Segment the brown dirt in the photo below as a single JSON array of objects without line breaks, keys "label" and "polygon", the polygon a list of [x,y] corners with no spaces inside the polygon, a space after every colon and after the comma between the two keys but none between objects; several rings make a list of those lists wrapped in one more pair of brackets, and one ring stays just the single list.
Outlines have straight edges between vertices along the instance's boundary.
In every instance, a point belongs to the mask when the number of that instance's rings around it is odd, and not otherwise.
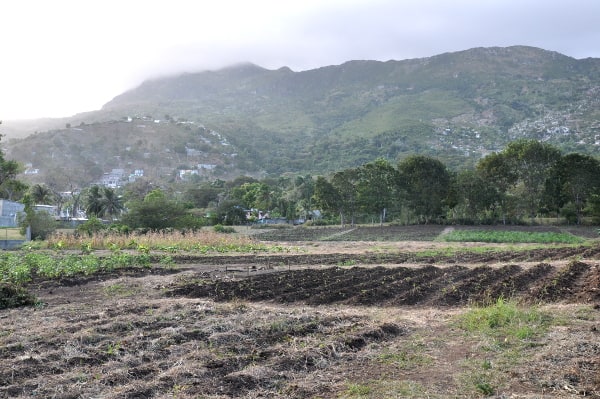
[{"label": "brown dirt", "polygon": [[[0,311],[0,398],[398,398],[468,398],[488,396],[498,398],[557,398],[600,397],[600,251],[597,247],[532,249],[522,252],[501,245],[495,254],[473,252],[424,258],[415,256],[414,250],[442,248],[449,244],[426,242],[377,243],[369,242],[302,242],[287,254],[203,256],[184,254],[173,256],[178,266],[166,273],[153,269],[54,282],[40,282],[28,287],[44,305]],[[488,303],[500,298],[513,298],[555,316],[559,320],[547,332],[518,347],[495,347],[487,338],[467,333],[456,326],[456,316],[478,303]]]}]

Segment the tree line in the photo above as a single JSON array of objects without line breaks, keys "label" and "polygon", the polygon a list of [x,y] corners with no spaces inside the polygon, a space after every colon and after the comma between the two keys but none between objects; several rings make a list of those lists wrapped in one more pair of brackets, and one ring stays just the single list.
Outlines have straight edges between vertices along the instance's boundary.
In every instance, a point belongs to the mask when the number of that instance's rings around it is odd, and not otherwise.
[{"label": "tree line", "polygon": [[[520,223],[539,217],[561,218],[569,223],[600,222],[600,161],[591,156],[577,153],[564,154],[552,145],[534,140],[519,140],[509,144],[504,150],[484,156],[472,169],[452,171],[441,160],[423,155],[413,155],[394,163],[381,157],[360,166],[337,171],[324,176],[296,176],[286,175],[261,179],[241,176],[231,181],[189,182],[159,188],[146,180],[140,180],[118,189],[92,186],[65,199],[41,183],[30,187],[21,200],[29,204],[54,202],[74,215],[78,207],[84,209],[88,217],[109,220],[131,229],[197,228],[207,225],[235,225],[255,222],[268,217],[301,222],[313,219],[312,223],[335,224],[375,223],[394,222],[404,224],[429,223],[477,224]],[[6,192],[22,185],[0,181]],[[14,180],[14,166],[11,162],[12,172],[7,181]]]},{"label": "tree line", "polygon": [[315,191],[316,204],[329,211],[337,213],[342,224],[348,221],[352,223],[357,216],[377,215],[380,222],[392,220],[408,223],[461,223],[476,224],[519,223],[538,217],[561,217],[570,223],[582,223],[587,215],[596,224],[600,219],[600,162],[593,157],[576,153],[563,155],[561,151],[551,145],[534,140],[519,140],[511,143],[502,151],[490,154],[480,160],[475,168],[456,172],[451,171],[439,160],[424,155],[414,155],[401,160],[395,166],[382,158],[356,168],[337,172],[328,177],[317,177]]}]

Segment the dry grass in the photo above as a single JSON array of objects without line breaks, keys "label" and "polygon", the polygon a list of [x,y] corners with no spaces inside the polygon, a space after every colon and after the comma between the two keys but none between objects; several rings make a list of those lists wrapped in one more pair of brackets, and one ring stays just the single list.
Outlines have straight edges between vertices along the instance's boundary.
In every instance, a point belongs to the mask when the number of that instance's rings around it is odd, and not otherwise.
[{"label": "dry grass", "polygon": [[177,231],[122,234],[111,232],[106,233],[102,232],[90,236],[78,234],[58,233],[47,239],[48,248],[80,249],[83,245],[88,245],[94,249],[138,249],[142,247],[153,249],[196,250],[209,247],[217,248],[246,249],[260,246],[258,242],[249,236],[233,234],[223,234],[208,230],[201,230],[192,232],[185,232]]}]

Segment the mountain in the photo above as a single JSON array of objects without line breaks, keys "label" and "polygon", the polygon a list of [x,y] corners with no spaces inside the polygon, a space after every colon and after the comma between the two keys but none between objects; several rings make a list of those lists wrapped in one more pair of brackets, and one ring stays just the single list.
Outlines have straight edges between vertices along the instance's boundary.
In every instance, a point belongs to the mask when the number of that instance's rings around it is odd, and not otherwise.
[{"label": "mountain", "polygon": [[[146,131],[128,132],[131,138],[126,142],[110,135],[110,123],[125,124],[128,119],[139,121],[128,126],[138,126],[141,119],[169,121],[171,140],[154,144],[154,151],[144,147],[141,151],[159,154],[153,163],[169,168],[187,158],[167,163],[169,157],[200,146],[177,122],[188,122],[187,128],[201,136],[220,137],[215,148],[203,148],[221,160],[222,172],[255,174],[322,173],[358,165],[383,156],[393,161],[414,153],[436,156],[450,166],[458,168],[475,164],[478,159],[518,138],[534,138],[548,142],[566,151],[575,151],[597,155],[600,148],[600,59],[573,59],[558,53],[525,46],[504,47],[478,48],[425,58],[400,61],[353,61],[306,71],[295,72],[285,67],[272,71],[252,64],[240,64],[219,70],[185,74],[146,81],[138,87],[116,97],[100,110],[71,118],[70,125],[108,126],[93,132],[96,140],[94,153],[103,152],[108,158],[120,155],[118,145],[138,149],[134,137],[137,133],[141,140],[152,135]],[[58,159],[63,159],[84,148],[76,138],[68,140],[73,148],[63,149]],[[49,151],[54,148],[49,135],[66,134],[54,132],[37,135]],[[88,161],[105,169],[112,161],[99,162],[88,157]],[[21,161],[30,162],[23,152],[13,151]],[[9,145],[9,150],[24,146],[17,141]],[[220,151],[224,139],[228,151]]]}]

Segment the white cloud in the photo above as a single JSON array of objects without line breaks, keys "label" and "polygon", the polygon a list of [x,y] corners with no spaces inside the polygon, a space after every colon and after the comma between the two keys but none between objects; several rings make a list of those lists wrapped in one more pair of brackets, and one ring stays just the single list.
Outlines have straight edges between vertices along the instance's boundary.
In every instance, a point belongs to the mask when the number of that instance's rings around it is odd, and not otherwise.
[{"label": "white cloud", "polygon": [[402,59],[427,56],[481,46],[533,45],[579,58],[600,56],[600,28],[595,19],[600,13],[600,2],[593,0],[574,0],[567,2],[552,2],[537,0],[458,0],[453,2],[430,0],[309,0],[299,1],[273,0],[200,2],[193,0],[123,0],[87,1],[63,0],[22,0],[3,3],[0,30],[2,57],[0,80],[0,119],[49,116],[64,116],[99,108],[113,97],[150,77],[166,74],[216,68],[238,62],[250,61],[268,68],[286,66],[299,70],[340,63],[353,59]]}]

